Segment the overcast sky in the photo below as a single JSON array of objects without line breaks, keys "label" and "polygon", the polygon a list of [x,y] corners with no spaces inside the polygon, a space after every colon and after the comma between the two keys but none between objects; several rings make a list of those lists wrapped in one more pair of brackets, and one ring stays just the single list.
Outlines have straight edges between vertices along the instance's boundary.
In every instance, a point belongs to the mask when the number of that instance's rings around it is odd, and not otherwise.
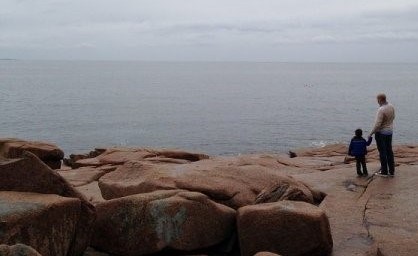
[{"label": "overcast sky", "polygon": [[216,0],[30,0],[1,0],[0,13],[0,58],[37,59],[137,60],[258,61],[325,61],[348,62],[418,62],[418,0]]}]

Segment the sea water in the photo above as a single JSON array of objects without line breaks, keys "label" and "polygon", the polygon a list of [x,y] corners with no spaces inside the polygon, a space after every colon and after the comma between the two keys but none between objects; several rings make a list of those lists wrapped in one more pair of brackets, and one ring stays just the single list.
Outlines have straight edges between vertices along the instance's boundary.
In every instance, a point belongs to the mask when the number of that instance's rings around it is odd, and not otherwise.
[{"label": "sea water", "polygon": [[376,95],[384,91],[396,109],[394,144],[418,143],[418,64],[360,63],[262,63],[250,62],[150,62],[116,61],[40,61],[4,60],[0,63],[0,137],[15,137],[30,140],[43,140],[55,143],[68,154],[87,151],[95,147],[130,146],[176,148],[203,152],[216,155],[258,152],[283,152],[300,147],[321,146],[333,143],[348,143],[357,128],[363,128],[365,135],[372,128],[377,108]]}]

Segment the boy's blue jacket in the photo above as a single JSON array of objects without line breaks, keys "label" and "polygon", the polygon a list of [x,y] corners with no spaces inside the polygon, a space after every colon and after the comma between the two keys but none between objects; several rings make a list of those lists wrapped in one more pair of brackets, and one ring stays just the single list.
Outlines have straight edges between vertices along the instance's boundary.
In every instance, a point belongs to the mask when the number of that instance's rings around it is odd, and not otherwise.
[{"label": "boy's blue jacket", "polygon": [[349,148],[348,154],[352,156],[365,156],[367,153],[367,146],[369,146],[370,145],[372,141],[372,137],[369,138],[367,142],[363,137],[359,137],[355,136],[356,137],[353,137],[350,143]]}]

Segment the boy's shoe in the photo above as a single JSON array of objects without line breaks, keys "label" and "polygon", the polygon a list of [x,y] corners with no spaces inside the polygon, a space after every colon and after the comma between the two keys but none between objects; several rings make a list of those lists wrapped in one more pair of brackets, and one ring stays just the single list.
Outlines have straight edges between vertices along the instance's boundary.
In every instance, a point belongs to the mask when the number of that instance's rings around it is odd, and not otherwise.
[{"label": "boy's shoe", "polygon": [[379,171],[375,173],[375,175],[383,177],[389,177],[387,173],[383,173],[382,171]]},{"label": "boy's shoe", "polygon": [[367,177],[368,175],[368,173],[363,173],[362,176]]},{"label": "boy's shoe", "polygon": [[394,175],[395,174],[390,174],[389,172],[388,177],[392,177],[393,179]]}]

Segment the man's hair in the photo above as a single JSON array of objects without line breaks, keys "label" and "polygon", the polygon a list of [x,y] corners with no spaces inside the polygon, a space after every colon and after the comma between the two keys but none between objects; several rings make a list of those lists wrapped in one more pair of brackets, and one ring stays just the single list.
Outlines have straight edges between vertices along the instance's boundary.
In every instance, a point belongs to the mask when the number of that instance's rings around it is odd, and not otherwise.
[{"label": "man's hair", "polygon": [[361,137],[362,135],[362,131],[363,133],[362,129],[357,129],[355,130],[355,134],[357,137]]},{"label": "man's hair", "polygon": [[386,95],[383,93],[381,93],[377,95],[377,98],[379,101],[386,102]]}]

